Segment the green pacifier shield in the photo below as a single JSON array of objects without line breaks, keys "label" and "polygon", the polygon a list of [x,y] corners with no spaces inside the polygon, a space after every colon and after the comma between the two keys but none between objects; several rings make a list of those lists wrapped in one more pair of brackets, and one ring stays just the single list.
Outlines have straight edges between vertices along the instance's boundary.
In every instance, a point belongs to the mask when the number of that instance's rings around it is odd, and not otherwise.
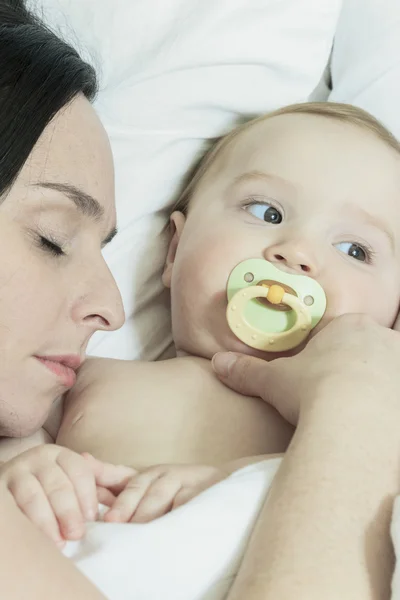
[{"label": "green pacifier shield", "polygon": [[[242,262],[234,268],[229,278],[227,286],[228,303],[237,292],[251,286],[255,286],[265,281],[286,285],[296,292],[298,299],[306,305],[311,318],[311,328],[315,327],[321,319],[326,309],[326,298],[322,287],[313,279],[306,276],[289,274],[278,269],[272,264],[262,259],[251,259]],[[280,310],[268,305],[263,301],[253,299],[248,302],[243,315],[249,324],[264,332],[282,333],[292,328],[296,321],[296,313],[292,310]]]}]

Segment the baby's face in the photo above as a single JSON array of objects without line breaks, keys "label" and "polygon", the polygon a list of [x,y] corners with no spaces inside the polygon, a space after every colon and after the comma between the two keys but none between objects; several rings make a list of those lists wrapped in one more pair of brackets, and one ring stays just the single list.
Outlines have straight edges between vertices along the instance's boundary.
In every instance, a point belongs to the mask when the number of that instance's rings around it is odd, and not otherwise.
[{"label": "baby's face", "polygon": [[257,355],[270,359],[277,355],[257,352],[240,342],[229,329],[225,316],[227,304],[226,288],[228,277],[235,266],[246,259],[263,258],[284,271],[306,275],[317,280],[326,291],[327,309],[318,330],[335,317],[347,313],[366,313],[385,326],[392,326],[400,305],[400,156],[373,134],[358,127],[323,117],[297,114],[272,117],[245,130],[219,156],[201,181],[191,202],[186,220],[179,212],[172,216],[176,229],[164,273],[164,283],[171,288],[173,336],[178,353],[186,353],[209,358],[217,351],[228,350]]}]

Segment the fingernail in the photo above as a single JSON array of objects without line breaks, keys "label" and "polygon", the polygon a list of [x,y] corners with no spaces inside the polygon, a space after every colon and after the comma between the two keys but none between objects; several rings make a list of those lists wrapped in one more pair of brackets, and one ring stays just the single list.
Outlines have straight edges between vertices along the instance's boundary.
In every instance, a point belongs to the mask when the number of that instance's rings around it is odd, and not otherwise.
[{"label": "fingernail", "polygon": [[213,368],[218,375],[222,377],[228,377],[231,369],[237,360],[237,356],[233,353],[229,352],[222,352],[214,355],[212,359],[212,364]]},{"label": "fingernail", "polygon": [[76,523],[68,524],[63,533],[64,537],[68,540],[78,540],[82,538],[84,536],[85,532],[85,526],[83,522],[81,523]]}]

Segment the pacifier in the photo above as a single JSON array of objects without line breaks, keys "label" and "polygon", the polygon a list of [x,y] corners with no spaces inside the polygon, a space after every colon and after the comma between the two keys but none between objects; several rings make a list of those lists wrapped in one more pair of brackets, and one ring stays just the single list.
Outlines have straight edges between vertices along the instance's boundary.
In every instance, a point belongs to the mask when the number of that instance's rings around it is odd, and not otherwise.
[{"label": "pacifier", "polygon": [[282,271],[266,260],[260,259],[251,259],[239,263],[230,274],[227,285],[228,306],[226,315],[229,327],[239,340],[253,348],[269,352],[281,352],[295,348],[303,342],[321,319],[326,309],[326,297],[322,287],[313,279],[304,275],[295,275]]}]

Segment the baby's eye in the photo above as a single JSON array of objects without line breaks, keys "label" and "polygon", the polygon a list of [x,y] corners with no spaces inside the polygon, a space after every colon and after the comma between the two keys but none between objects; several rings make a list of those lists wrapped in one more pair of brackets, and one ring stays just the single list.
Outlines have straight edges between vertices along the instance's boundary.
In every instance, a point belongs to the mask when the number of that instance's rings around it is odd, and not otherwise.
[{"label": "baby's eye", "polygon": [[355,259],[362,262],[367,262],[369,258],[369,252],[361,246],[357,244],[350,242],[342,242],[335,245],[336,248],[342,252]]},{"label": "baby's eye", "polygon": [[282,213],[276,208],[270,204],[266,203],[257,202],[257,203],[248,204],[245,208],[247,212],[249,212],[254,216],[259,219],[271,224],[280,224],[283,219]]}]

